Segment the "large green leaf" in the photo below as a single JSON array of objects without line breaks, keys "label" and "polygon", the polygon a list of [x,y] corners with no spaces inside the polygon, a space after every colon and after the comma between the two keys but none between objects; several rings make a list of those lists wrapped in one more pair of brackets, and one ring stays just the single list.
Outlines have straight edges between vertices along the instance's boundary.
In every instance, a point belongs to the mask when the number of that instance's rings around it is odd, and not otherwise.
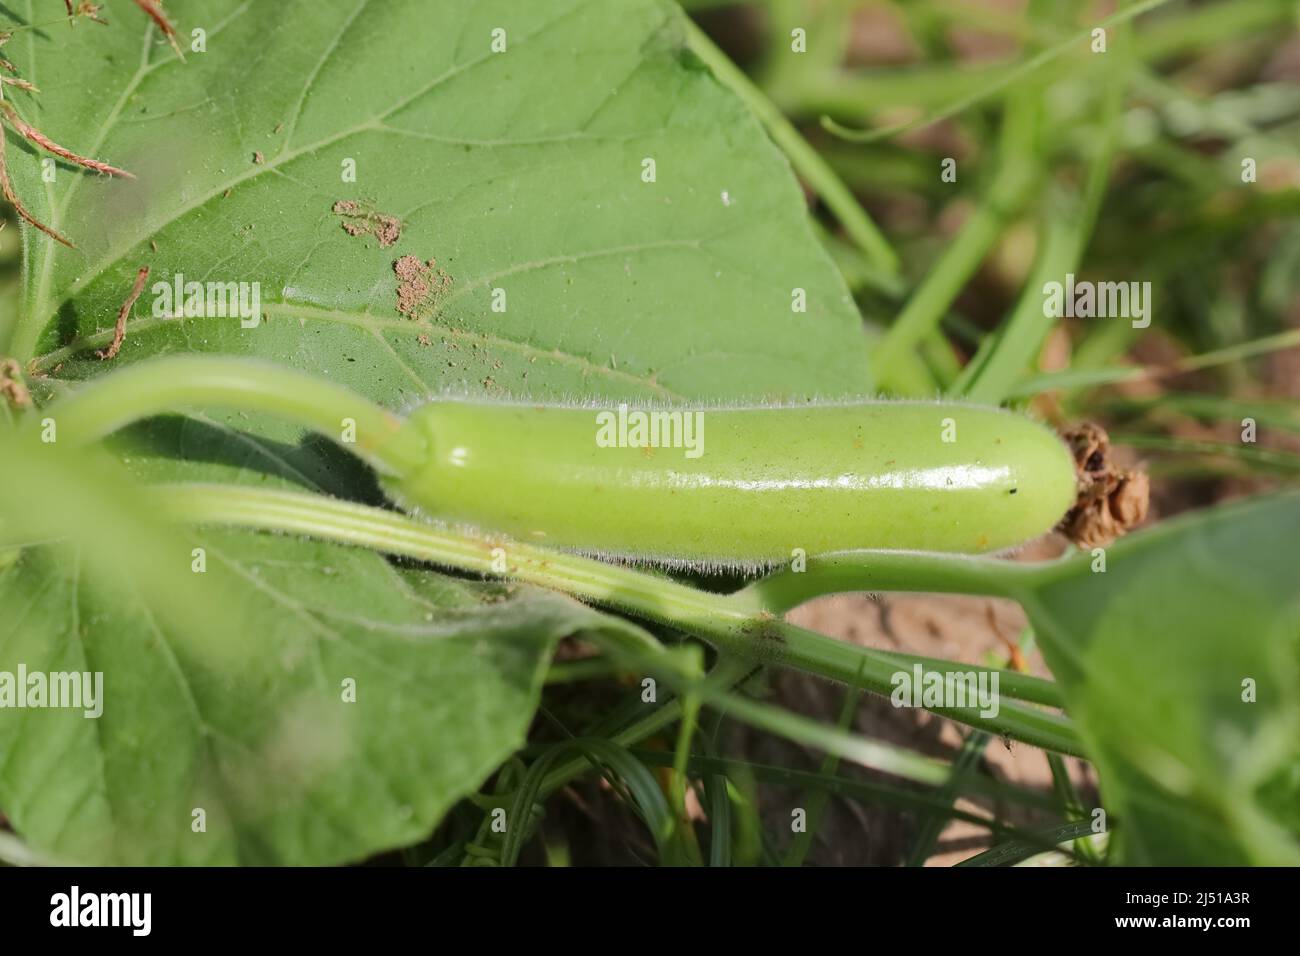
[{"label": "large green leaf", "polygon": [[[361,551],[250,534],[196,535],[210,563],[246,581],[239,608],[224,618],[254,643],[239,655],[209,653],[181,629],[158,620],[139,593],[110,593],[90,583],[75,552],[31,550],[0,582],[0,671],[102,672],[105,686],[103,716],[89,720],[78,710],[0,710],[0,804],[29,843],[53,857],[76,862],[138,864],[304,864],[344,862],[421,839],[454,801],[477,787],[524,739],[554,640],[590,625],[595,613],[545,592],[523,589],[510,594],[390,566]],[[192,831],[195,808],[206,813],[206,832]],[[356,681],[356,702],[345,700],[347,680]]]},{"label": "large green leaf", "polygon": [[[391,564],[366,551],[287,537],[167,528],[152,515],[148,496],[123,481],[118,467],[83,452],[37,451],[0,432],[0,459],[6,462],[6,494],[0,497],[0,543],[60,536],[66,544],[0,551],[0,675],[100,672],[102,715],[88,719],[82,709],[0,707],[0,807],[34,850],[48,857],[82,863],[339,863],[421,839],[454,801],[473,791],[524,740],[553,644],[562,635],[632,627],[547,591],[474,584]],[[194,810],[203,809],[206,827],[196,832]]]},{"label": "large green leaf", "polygon": [[[18,104],[52,138],[127,167],[139,181],[103,180],[66,168],[48,185],[15,147],[15,180],[35,213],[80,244],[72,251],[29,229],[25,314],[13,343],[22,357],[33,340],[49,367],[67,358],[60,375],[85,375],[96,362],[83,346],[102,343],[140,265],[151,265],[151,280],[258,281],[268,322],[252,330],[229,318],[155,320],[147,291],[118,362],[176,349],[256,354],[326,374],[391,405],[446,388],[556,394],[732,395],[859,392],[868,387],[858,315],[845,287],[815,239],[789,168],[752,115],[685,50],[680,10],[663,0],[414,0],[260,3],[198,0],[167,5],[184,31],[206,28],[207,50],[180,63],[146,19],[122,8],[111,26],[27,31],[5,49],[43,92]],[[405,254],[438,261],[453,285],[424,325],[398,314],[393,260]],[[331,209],[338,200],[365,201],[405,223],[396,245],[348,235]],[[37,22],[45,2],[28,0],[16,6]],[[796,287],[807,291],[807,313],[791,311]],[[492,311],[492,288],[504,289],[507,312]],[[341,181],[347,160],[356,161],[357,182]],[[656,182],[642,181],[646,158],[655,160]],[[505,31],[506,52],[490,48],[497,28]]]},{"label": "large green leaf", "polygon": [[1044,654],[1067,699],[1068,709],[1100,771],[1105,804],[1118,818],[1122,859],[1135,864],[1195,865],[1300,862],[1300,495],[1294,494],[1196,514],[1122,541],[1109,550],[1104,574],[1089,557],[1054,568],[1023,600],[1039,634]]},{"label": "large green leaf", "polygon": [[[35,154],[11,134],[9,154],[16,186],[32,212],[78,242],[72,251],[27,228],[21,316],[0,313],[0,351],[37,360],[40,393],[166,351],[212,351],[261,356],[330,377],[394,407],[446,389],[555,395],[733,396],[860,392],[869,387],[857,312],[815,238],[789,168],[753,118],[683,49],[680,11],[662,0],[497,2],[176,0],[166,6],[185,36],[203,27],[208,48],[181,63],[133,6],[115,5],[111,27],[37,28],[17,35],[5,52],[43,92],[16,102],[53,139],[133,170],[139,181],[105,180],[65,166],[46,184]],[[417,839],[518,744],[536,703],[539,666],[557,635],[608,621],[563,600],[519,591],[506,599],[425,570],[396,570],[377,556],[299,540],[212,534],[207,582],[223,575],[235,590],[216,615],[178,623],[146,576],[125,587],[65,550],[29,550],[0,579],[0,665],[104,670],[110,705],[98,722],[59,712],[0,712],[0,806],[35,848],[65,858],[103,862],[339,862]],[[375,494],[369,475],[347,456],[267,417],[204,408],[132,429],[113,445],[139,477],[294,483],[363,499]],[[259,282],[265,323],[245,330],[237,318],[154,318],[147,288],[114,361],[96,360],[139,266],[155,281]],[[98,519],[125,501],[119,490],[59,529],[96,544],[116,540],[124,565],[189,570],[190,547],[169,549],[119,518],[111,537]],[[404,254],[437,261],[453,281],[436,312],[417,322],[398,313],[393,261]],[[346,234],[332,205],[354,199],[404,221],[399,243]],[[19,0],[0,9],[33,24],[50,18],[43,0]],[[339,680],[358,675],[358,704],[339,702]],[[190,833],[191,809],[208,809],[208,833]],[[807,312],[792,312],[792,290],[806,290]],[[492,289],[505,289],[507,312],[491,310]],[[506,52],[491,52],[493,29],[505,29]],[[642,181],[644,158],[656,160],[656,182]],[[356,161],[357,182],[341,181],[346,160]],[[35,496],[9,517],[42,509]]]}]

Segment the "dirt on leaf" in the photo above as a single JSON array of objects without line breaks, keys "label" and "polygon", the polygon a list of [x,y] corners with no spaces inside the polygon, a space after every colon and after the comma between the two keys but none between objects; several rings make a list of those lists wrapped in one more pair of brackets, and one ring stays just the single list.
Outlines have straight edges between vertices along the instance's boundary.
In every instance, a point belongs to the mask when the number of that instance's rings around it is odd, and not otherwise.
[{"label": "dirt on leaf", "polygon": [[332,212],[341,218],[343,230],[351,236],[360,236],[371,235],[377,239],[381,248],[386,248],[395,244],[400,238],[402,224],[397,217],[377,212],[369,203],[353,200],[339,200],[332,205]]},{"label": "dirt on leaf", "polygon": [[427,264],[412,255],[405,255],[393,262],[393,270],[399,281],[397,292],[397,311],[403,315],[418,321],[424,321],[435,313],[443,297],[453,282],[449,275],[437,267],[436,259],[430,259]]}]

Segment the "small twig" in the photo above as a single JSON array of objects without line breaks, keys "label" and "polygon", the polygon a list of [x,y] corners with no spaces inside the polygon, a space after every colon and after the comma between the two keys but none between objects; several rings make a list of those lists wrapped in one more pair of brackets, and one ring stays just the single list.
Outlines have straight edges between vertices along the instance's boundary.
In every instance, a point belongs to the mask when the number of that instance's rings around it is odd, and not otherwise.
[{"label": "small twig", "polygon": [[19,134],[48,151],[80,166],[105,174],[131,179],[135,178],[133,174],[98,160],[82,156],[50,140],[47,136],[21,119],[14,106],[0,98],[0,110]]},{"label": "small twig", "polygon": [[114,329],[114,337],[107,349],[95,351],[96,356],[101,360],[111,360],[118,354],[125,338],[125,330],[127,321],[136,302],[141,294],[150,271],[149,266],[143,266],[139,270],[131,292],[123,303],[118,312]]}]

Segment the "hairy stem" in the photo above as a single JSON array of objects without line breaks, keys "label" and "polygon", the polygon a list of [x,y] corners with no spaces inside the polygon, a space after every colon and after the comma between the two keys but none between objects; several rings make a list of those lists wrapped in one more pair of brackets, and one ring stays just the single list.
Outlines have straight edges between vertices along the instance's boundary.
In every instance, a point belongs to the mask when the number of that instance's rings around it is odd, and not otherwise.
[{"label": "hairy stem", "polygon": [[[787,666],[889,696],[895,673],[916,667],[946,672],[955,668],[951,663],[857,647],[787,624],[765,607],[762,582],[734,595],[708,594],[664,578],[572,555],[503,540],[496,541],[443,530],[393,512],[303,493],[218,485],[174,485],[155,488],[155,500],[173,518],[189,523],[216,524],[295,533],[360,546],[482,575],[503,576],[557,590],[594,603],[614,607],[701,638],[725,653],[753,662]],[[884,585],[894,589],[1010,593],[1014,586],[998,580],[998,566],[1016,581],[1033,572],[1008,563],[901,554],[841,556],[809,566],[819,594]],[[932,708],[934,712],[993,733],[1003,734],[1052,750],[1079,755],[1081,748],[1067,719],[1014,699],[1059,707],[1060,701],[1053,683],[1010,672],[962,664],[959,670],[997,672],[1002,702],[997,717],[981,716],[977,708]],[[779,606],[793,595],[791,578],[778,574],[767,592]],[[880,559],[879,571],[862,569]]]},{"label": "hairy stem", "polygon": [[56,422],[58,441],[79,444],[93,442],[132,422],[187,406],[217,405],[270,414],[306,426],[350,448],[384,473],[402,475],[421,465],[426,456],[423,440],[414,430],[401,428],[404,419],[343,387],[275,365],[251,360],[201,356],[178,356],[144,362],[91,382],[49,407],[45,414]]}]

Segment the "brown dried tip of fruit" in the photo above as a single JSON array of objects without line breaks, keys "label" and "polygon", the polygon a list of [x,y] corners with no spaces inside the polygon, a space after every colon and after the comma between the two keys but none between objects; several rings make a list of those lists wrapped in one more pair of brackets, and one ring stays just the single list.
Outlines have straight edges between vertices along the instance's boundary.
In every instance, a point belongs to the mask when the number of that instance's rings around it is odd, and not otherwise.
[{"label": "brown dried tip of fruit", "polygon": [[1104,547],[1142,522],[1147,514],[1149,499],[1149,479],[1144,471],[1118,469],[1111,460],[1110,440],[1105,430],[1095,423],[1083,423],[1061,433],[1075,458],[1078,484],[1076,503],[1058,525],[1058,529],[1077,545],[1085,548]]}]

